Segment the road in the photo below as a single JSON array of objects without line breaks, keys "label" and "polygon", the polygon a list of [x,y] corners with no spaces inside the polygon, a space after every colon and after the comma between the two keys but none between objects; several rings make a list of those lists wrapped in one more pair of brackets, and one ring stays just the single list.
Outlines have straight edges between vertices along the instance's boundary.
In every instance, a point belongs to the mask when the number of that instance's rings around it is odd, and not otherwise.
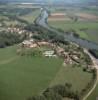
[{"label": "road", "polygon": [[91,56],[93,55],[89,53],[87,49],[84,49],[84,52],[89,55],[89,56],[92,60],[93,62],[93,66],[91,66],[97,69],[97,78],[95,83],[93,87],[83,99],[84,100],[86,100],[91,94],[95,89],[98,83],[98,59],[97,59],[93,56]]}]

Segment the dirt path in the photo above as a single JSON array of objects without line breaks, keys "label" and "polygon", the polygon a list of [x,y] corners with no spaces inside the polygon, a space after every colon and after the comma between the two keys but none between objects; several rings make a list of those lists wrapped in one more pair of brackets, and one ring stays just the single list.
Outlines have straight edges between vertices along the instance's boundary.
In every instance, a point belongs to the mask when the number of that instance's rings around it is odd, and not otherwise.
[{"label": "dirt path", "polygon": [[83,99],[84,100],[86,100],[91,94],[95,89],[98,83],[98,60],[91,55],[85,48],[84,51],[84,52],[89,55],[92,60],[94,65],[92,66],[97,69],[97,79],[93,87]]},{"label": "dirt path", "polygon": [[0,61],[0,65],[7,64],[17,59],[18,57],[17,56],[6,60]]}]

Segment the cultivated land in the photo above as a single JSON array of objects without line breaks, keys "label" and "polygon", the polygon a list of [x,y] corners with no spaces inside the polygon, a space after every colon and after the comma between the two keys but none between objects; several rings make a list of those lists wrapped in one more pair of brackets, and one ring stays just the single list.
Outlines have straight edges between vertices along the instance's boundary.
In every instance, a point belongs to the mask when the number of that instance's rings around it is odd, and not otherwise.
[{"label": "cultivated land", "polygon": [[[0,21],[4,23],[4,24],[8,26],[13,25],[21,25],[23,22],[25,24],[25,22],[32,23],[33,23],[33,22],[40,12],[40,8],[35,6],[29,5],[31,6],[25,5],[15,5],[17,4],[11,5],[10,4],[8,5],[0,6]],[[20,21],[21,19],[22,21],[22,22]]]}]

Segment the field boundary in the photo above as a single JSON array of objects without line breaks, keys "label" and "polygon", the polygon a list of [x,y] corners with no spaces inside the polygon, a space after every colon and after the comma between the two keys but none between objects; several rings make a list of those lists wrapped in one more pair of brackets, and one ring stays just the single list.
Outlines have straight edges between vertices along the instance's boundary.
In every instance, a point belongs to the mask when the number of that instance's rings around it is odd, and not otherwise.
[{"label": "field boundary", "polygon": [[19,57],[15,56],[17,57],[13,57],[11,58],[0,62],[0,65],[7,64],[17,59]]}]

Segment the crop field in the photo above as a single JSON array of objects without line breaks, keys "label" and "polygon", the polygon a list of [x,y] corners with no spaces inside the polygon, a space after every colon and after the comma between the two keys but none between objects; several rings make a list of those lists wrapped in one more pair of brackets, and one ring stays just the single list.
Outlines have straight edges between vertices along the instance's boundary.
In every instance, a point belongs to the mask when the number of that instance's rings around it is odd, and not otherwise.
[{"label": "crop field", "polygon": [[[23,20],[25,21],[23,22],[27,21],[29,23],[33,23],[33,22],[38,15],[39,15],[40,11],[41,10],[37,7],[33,7],[29,8],[28,6],[24,7],[26,6],[20,7],[21,6],[17,7],[19,5],[13,5],[15,6],[11,5],[7,5],[9,6],[2,6],[4,7],[0,6],[0,21],[6,25],[8,26],[13,25],[18,25],[22,24],[21,21],[20,20]],[[19,20],[17,19],[21,19]]]},{"label": "crop field", "polygon": [[54,13],[49,16],[48,21],[70,21],[71,19],[65,14],[67,13]]},{"label": "crop field", "polygon": [[84,13],[76,13],[78,14],[74,14],[77,15],[79,17],[92,20],[98,20],[98,16],[92,14]]}]

